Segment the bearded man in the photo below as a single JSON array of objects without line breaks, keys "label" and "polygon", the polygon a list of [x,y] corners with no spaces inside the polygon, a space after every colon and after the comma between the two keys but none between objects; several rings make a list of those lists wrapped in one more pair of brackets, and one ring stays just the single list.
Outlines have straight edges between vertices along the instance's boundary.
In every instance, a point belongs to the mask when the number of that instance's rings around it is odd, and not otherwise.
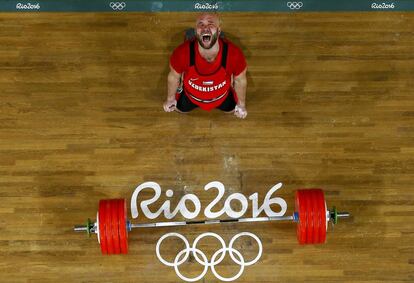
[{"label": "bearded man", "polygon": [[234,44],[227,39],[220,37],[221,32],[219,19],[217,14],[203,13],[196,19],[195,38],[191,40],[187,40],[182,44],[176,48],[170,58],[170,71],[168,75],[168,91],[167,98],[163,106],[166,112],[176,111],[183,113],[188,112],[198,107],[205,110],[209,111],[216,108],[226,112],[233,113],[239,118],[243,119],[247,116],[246,103],[245,99],[246,95],[247,81],[246,76],[247,66],[245,58],[241,50]]}]

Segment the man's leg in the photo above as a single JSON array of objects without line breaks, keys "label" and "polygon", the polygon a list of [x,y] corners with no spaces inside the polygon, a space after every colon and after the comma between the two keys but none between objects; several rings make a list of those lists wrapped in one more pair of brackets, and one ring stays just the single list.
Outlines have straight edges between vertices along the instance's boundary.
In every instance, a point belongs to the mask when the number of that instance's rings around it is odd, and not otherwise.
[{"label": "man's leg", "polygon": [[177,112],[184,113],[189,112],[194,109],[198,107],[196,104],[192,103],[186,95],[185,95],[183,90],[181,88],[181,92],[177,93],[177,103],[176,108]]},{"label": "man's leg", "polygon": [[233,113],[237,104],[235,94],[233,90],[231,89],[228,91],[230,92],[227,97],[220,106],[217,107],[217,109],[219,109],[225,112],[229,113]]}]

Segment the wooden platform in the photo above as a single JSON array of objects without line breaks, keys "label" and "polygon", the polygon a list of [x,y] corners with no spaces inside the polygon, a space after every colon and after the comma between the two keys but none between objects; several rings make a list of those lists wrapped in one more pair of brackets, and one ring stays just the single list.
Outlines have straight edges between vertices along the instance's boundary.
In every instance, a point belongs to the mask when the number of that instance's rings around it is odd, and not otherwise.
[{"label": "wooden platform", "polygon": [[[223,31],[245,51],[248,63],[247,120],[241,120],[218,111],[204,112],[197,110],[187,115],[163,113],[162,104],[166,96],[166,78],[169,54],[182,41],[184,28],[192,27],[195,15],[190,13],[63,14],[51,13],[0,14],[0,282],[181,282],[172,268],[160,264],[155,254],[156,241],[167,232],[177,231],[192,241],[202,232],[214,231],[227,240],[240,231],[254,232],[263,242],[263,255],[257,264],[247,267],[238,282],[414,282],[414,276],[414,15],[410,13],[372,13],[223,13]],[[244,224],[190,228],[165,228],[134,231],[130,235],[130,253],[126,256],[101,256],[96,238],[87,239],[85,235],[73,233],[72,226],[95,217],[99,200],[105,198],[130,198],[135,187],[145,181],[154,181],[160,184],[164,192],[170,188],[174,190],[173,207],[186,192],[201,197],[203,208],[217,195],[203,190],[207,182],[219,180],[226,186],[226,196],[237,191],[247,196],[257,191],[261,199],[272,186],[279,182],[284,184],[277,194],[288,202],[288,214],[294,211],[294,190],[310,186],[324,188],[328,205],[352,212],[352,217],[329,230],[326,245],[300,246],[296,240],[296,227],[293,223]],[[227,259],[217,270],[226,276],[235,274],[239,268]],[[252,241],[238,245],[239,250],[246,252],[246,259],[254,257],[257,246]],[[173,260],[179,246],[172,239],[165,250],[165,257]],[[196,275],[202,268],[193,261],[183,266],[183,273]],[[206,240],[203,249],[215,252],[215,242]],[[219,282],[209,270],[202,282]],[[152,209],[157,209],[165,199],[165,195]],[[141,216],[138,221],[149,221]]]}]

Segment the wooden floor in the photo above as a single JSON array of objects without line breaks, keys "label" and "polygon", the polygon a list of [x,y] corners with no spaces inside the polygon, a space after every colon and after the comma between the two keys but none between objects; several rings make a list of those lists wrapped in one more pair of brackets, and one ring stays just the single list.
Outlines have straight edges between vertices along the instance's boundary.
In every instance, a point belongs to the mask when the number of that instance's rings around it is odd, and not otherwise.
[{"label": "wooden floor", "polygon": [[[202,232],[215,231],[227,241],[240,230],[255,233],[263,242],[263,255],[257,264],[247,267],[238,282],[414,282],[414,14],[394,12],[384,13],[222,13],[223,31],[244,50],[248,63],[247,120],[242,120],[216,111],[208,112],[196,111],[187,115],[163,112],[162,103],[166,96],[166,80],[169,53],[182,41],[184,28],[192,27],[195,15],[190,13],[61,14],[49,13],[0,13],[0,282],[181,282],[172,268],[160,263],[155,254],[156,241],[167,232],[178,231],[192,241]],[[326,245],[304,246],[297,245],[295,225],[291,223],[261,224],[236,224],[192,228],[141,230],[130,232],[130,253],[126,256],[101,256],[96,237],[87,240],[85,235],[73,233],[72,226],[95,217],[99,200],[105,198],[130,198],[135,187],[145,181],[157,181],[165,191],[170,187],[175,193],[174,206],[185,192],[198,194],[204,208],[217,194],[202,190],[207,183],[216,180],[223,182],[227,195],[239,191],[246,196],[259,191],[261,200],[274,183],[283,182],[283,188],[276,194],[288,201],[288,214],[293,212],[294,192],[297,188],[320,187],[325,189],[327,203],[351,212],[352,217],[329,230]],[[238,272],[237,266],[217,267],[224,276]],[[256,247],[253,241],[239,249],[254,257]],[[164,257],[171,259],[176,253],[172,239]],[[183,271],[196,274],[202,267],[190,263]],[[202,282],[218,282],[210,270]],[[159,207],[165,196],[153,208]],[[139,221],[149,221],[140,215]]]}]

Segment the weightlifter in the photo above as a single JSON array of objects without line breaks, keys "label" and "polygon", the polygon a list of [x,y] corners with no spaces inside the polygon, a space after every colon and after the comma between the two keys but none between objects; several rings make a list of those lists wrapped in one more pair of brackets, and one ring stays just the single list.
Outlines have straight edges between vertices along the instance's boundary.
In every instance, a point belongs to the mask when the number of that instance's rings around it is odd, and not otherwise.
[{"label": "weightlifter", "polygon": [[239,118],[243,119],[247,116],[246,103],[245,99],[246,95],[247,81],[246,76],[247,66],[245,58],[241,50],[234,44],[228,40],[220,37],[221,32],[219,19],[216,14],[204,13],[196,19],[195,35],[195,39],[187,40],[182,44],[176,48],[170,58],[170,71],[168,75],[168,91],[167,98],[163,106],[166,112],[176,111],[182,113],[188,112],[198,107],[205,110],[209,111],[215,108],[219,109],[225,112],[233,113]]}]

